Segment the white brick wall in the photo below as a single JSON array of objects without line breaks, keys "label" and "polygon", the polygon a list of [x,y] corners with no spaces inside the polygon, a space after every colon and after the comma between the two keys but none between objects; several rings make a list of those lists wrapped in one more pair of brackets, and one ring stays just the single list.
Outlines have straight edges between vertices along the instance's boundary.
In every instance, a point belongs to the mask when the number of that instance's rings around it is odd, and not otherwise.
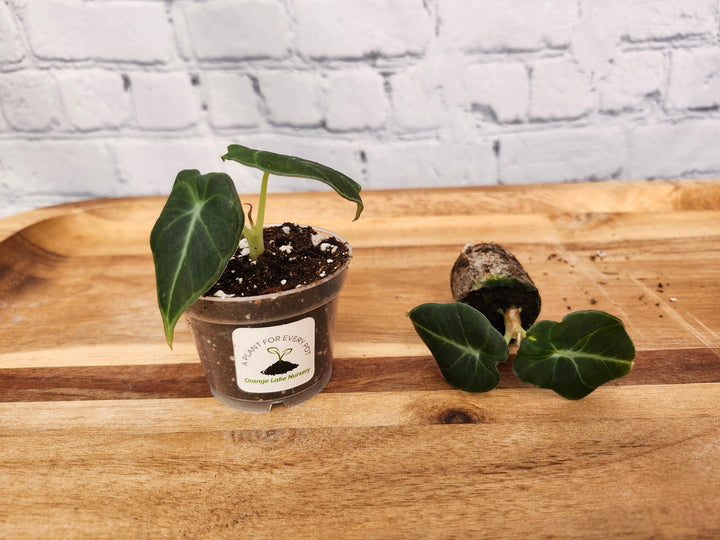
[{"label": "white brick wall", "polygon": [[656,102],[661,101],[667,78],[667,55],[661,51],[649,50],[651,51],[629,52],[614,59],[613,63],[606,70],[605,75],[598,80],[599,106],[601,112],[612,113],[620,113],[624,111],[641,111]]},{"label": "white brick wall", "polygon": [[138,127],[143,130],[168,131],[180,130],[193,127],[197,124],[201,108],[193,92],[191,76],[185,72],[133,72],[127,77],[131,82],[134,107]]},{"label": "white brick wall", "polygon": [[188,36],[181,36],[189,39],[192,53],[199,61],[230,60],[242,60],[256,58],[281,58],[289,55],[288,39],[290,35],[289,18],[282,2],[270,0],[216,0],[202,3],[192,2],[176,2],[176,8],[172,13],[173,19],[183,17]]},{"label": "white brick wall", "polygon": [[22,60],[24,56],[24,50],[20,35],[14,19],[13,11],[4,3],[0,3],[0,63],[5,64],[10,64],[18,62]]},{"label": "white brick wall", "polygon": [[326,127],[332,131],[378,130],[384,126],[388,113],[387,99],[384,88],[384,82],[382,76],[370,68],[363,68],[329,73],[325,82]]},{"label": "white brick wall", "polygon": [[465,85],[467,103],[471,109],[484,111],[496,121],[504,124],[520,122],[528,119],[530,94],[528,69],[522,62],[493,62],[489,63],[471,65],[464,69]]},{"label": "white brick wall", "polygon": [[8,124],[18,132],[38,132],[49,131],[60,124],[60,107],[55,84],[50,71],[29,69],[25,70],[3,73],[0,79],[0,98],[3,113]]},{"label": "white brick wall", "polygon": [[259,125],[262,119],[259,108],[259,100],[254,90],[252,80],[247,74],[225,71],[206,71],[203,76],[206,94],[205,98],[209,113],[208,120],[212,128],[251,128]]},{"label": "white brick wall", "polygon": [[78,61],[84,60],[149,63],[162,63],[170,61],[174,55],[173,31],[162,2],[89,2],[81,0],[32,0],[27,2],[16,2],[16,9],[23,20],[26,34],[30,42],[31,51],[35,58],[46,60]]},{"label": "white brick wall", "polygon": [[577,22],[578,4],[577,0],[514,0],[503,2],[495,0],[438,0],[438,36],[444,46],[460,48],[464,50],[492,52],[505,51],[537,51],[546,48],[562,48],[568,45],[573,27]]},{"label": "white brick wall", "polygon": [[595,98],[591,78],[592,74],[583,69],[576,61],[562,57],[539,60],[532,65],[532,77],[530,85],[531,98],[530,103],[531,118],[535,120],[549,121],[556,120],[570,120],[580,118],[588,114],[593,109]]},{"label": "white brick wall", "polygon": [[90,131],[106,129],[117,129],[129,124],[131,120],[131,101],[129,93],[124,90],[125,83],[122,75],[116,71],[103,69],[74,69],[72,70],[59,70],[54,73],[58,86],[62,103],[70,126],[80,131]]},{"label": "white brick wall", "polygon": [[559,129],[548,132],[519,133],[505,135],[500,138],[498,147],[499,161],[499,179],[502,183],[519,184],[534,182],[550,182],[605,179],[619,176],[625,161],[625,135],[620,127],[592,127]]},{"label": "white brick wall", "polygon": [[[167,194],[178,169],[189,168],[230,172],[243,192],[258,190],[255,172],[219,160],[228,143],[238,143],[309,157],[340,169],[370,188],[382,188],[627,179],[720,177],[720,1],[708,0],[336,0],[0,0],[0,216],[42,205],[93,197]],[[324,189],[314,182],[278,178],[270,184],[273,190]]]},{"label": "white brick wall", "polygon": [[294,0],[287,3],[297,22],[295,29],[297,52],[300,56],[316,59],[360,59],[372,56],[393,57],[422,54],[432,37],[433,28],[431,16],[421,0],[345,0],[341,2],[334,0]]},{"label": "white brick wall", "polygon": [[688,51],[673,51],[672,56],[671,80],[668,92],[668,102],[674,109],[711,109],[720,107],[720,47],[703,47]]}]

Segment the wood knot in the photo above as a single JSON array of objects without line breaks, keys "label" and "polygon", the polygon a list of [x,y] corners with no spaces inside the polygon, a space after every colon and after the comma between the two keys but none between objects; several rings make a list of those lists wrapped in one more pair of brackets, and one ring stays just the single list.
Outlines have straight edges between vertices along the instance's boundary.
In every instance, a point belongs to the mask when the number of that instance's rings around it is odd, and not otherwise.
[{"label": "wood knot", "polygon": [[455,408],[442,411],[437,417],[437,422],[441,424],[467,424],[484,423],[486,419],[484,415],[479,411]]}]

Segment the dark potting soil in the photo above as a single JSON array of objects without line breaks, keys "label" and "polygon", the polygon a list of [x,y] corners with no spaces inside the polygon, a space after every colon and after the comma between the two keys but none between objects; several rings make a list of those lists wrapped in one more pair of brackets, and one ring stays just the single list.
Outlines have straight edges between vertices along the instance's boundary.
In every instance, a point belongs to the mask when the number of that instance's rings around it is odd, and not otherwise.
[{"label": "dark potting soil", "polygon": [[334,237],[320,239],[319,234],[311,227],[288,223],[264,228],[265,252],[254,261],[249,258],[247,249],[243,241],[218,281],[206,292],[204,296],[230,295],[243,297],[267,294],[293,289],[323,279],[339,269],[349,259],[349,250],[346,245]]}]

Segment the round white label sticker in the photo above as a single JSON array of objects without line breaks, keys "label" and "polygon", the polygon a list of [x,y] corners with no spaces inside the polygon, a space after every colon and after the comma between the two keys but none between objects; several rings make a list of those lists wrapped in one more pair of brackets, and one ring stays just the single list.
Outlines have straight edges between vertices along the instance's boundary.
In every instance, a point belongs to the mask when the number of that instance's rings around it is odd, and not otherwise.
[{"label": "round white label sticker", "polygon": [[236,328],[232,334],[238,388],[246,392],[253,393],[269,393],[287,390],[302,385],[313,378],[315,365],[315,321],[311,316],[291,323],[261,328]]}]

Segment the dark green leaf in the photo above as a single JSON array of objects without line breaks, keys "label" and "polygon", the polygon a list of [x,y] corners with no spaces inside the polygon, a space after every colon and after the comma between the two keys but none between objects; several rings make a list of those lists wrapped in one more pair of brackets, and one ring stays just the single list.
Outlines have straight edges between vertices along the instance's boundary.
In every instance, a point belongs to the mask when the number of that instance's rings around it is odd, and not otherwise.
[{"label": "dark green leaf", "polygon": [[357,204],[355,220],[359,218],[363,210],[363,204],[360,196],[361,186],[356,182],[342,173],[324,165],[301,158],[252,149],[239,145],[229,145],[227,153],[221,159],[235,161],[247,166],[253,167],[268,173],[283,176],[308,178],[318,180],[330,186],[340,195],[346,199]]},{"label": "dark green leaf", "polygon": [[609,381],[623,376],[630,372],[635,354],[634,346],[620,319],[601,311],[587,310],[567,314],[560,323],[545,320],[538,322],[527,331],[527,336],[522,342],[513,363],[513,370],[520,379],[542,388],[548,388],[569,399],[579,399],[587,395],[599,386]]},{"label": "dark green leaf", "polygon": [[446,380],[457,388],[471,392],[484,392],[493,389],[499,382],[500,376],[496,366],[507,359],[509,352],[503,336],[493,328],[485,316],[470,306],[460,303],[439,304],[425,303],[412,309],[408,314],[417,333],[429,348]]},{"label": "dark green leaf", "polygon": [[151,233],[150,242],[155,264],[159,308],[163,321],[168,344],[172,346],[174,327],[184,311],[218,279],[238,246],[244,222],[244,214],[232,179],[224,173],[209,173],[201,176],[198,170],[183,170],[178,174],[168,199]]}]

